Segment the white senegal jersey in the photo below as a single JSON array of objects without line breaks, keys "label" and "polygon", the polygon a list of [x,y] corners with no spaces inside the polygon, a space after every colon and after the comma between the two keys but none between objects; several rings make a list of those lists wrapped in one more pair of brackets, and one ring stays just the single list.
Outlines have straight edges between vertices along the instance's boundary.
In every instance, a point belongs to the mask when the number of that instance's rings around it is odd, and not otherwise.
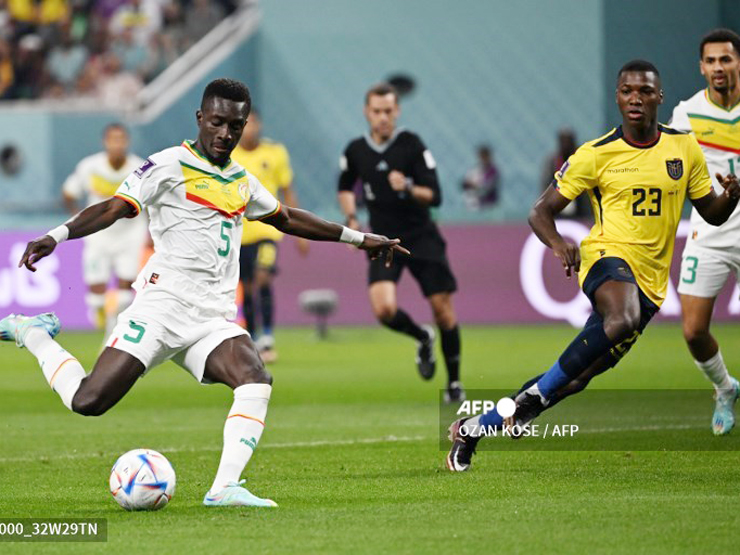
[{"label": "white senegal jersey", "polygon": [[[715,192],[720,195],[724,190],[715,177],[716,172],[723,175],[740,173],[740,103],[728,110],[714,103],[709,97],[708,89],[703,89],[687,100],[680,102],[674,110],[671,122],[672,127],[679,130],[693,133],[700,145],[704,154]],[[740,210],[736,209],[727,222],[720,226],[713,226],[705,222],[694,208],[691,215],[691,231],[686,246],[727,250],[740,254]]]},{"label": "white senegal jersey", "polygon": [[155,252],[140,273],[134,285],[139,294],[153,295],[162,294],[175,296],[189,307],[196,307],[199,317],[223,316],[228,319],[236,318],[235,294],[239,277],[239,253],[243,217],[252,220],[265,218],[279,212],[281,205],[257,179],[231,160],[223,167],[216,166],[197,150],[191,141],[187,141],[178,146],[169,148],[152,155],[122,183],[115,196],[131,204],[137,214],[144,208],[148,209],[150,221],[149,228]]},{"label": "white senegal jersey", "polygon": [[[128,154],[124,163],[120,168],[116,169],[111,165],[106,152],[99,152],[83,159],[78,163],[73,173],[67,178],[62,187],[63,193],[74,199],[87,198],[87,205],[96,204],[112,197],[126,177],[145,161],[135,154]],[[112,247],[124,241],[139,248],[145,237],[146,227],[144,221],[119,220],[110,227],[90,236],[84,238],[85,244]]]}]

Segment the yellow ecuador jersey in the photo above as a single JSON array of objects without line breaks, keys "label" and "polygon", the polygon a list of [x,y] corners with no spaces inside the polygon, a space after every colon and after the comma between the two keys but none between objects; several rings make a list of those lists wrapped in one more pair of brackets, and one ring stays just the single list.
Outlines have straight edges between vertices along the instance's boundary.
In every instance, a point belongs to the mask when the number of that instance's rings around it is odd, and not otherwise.
[{"label": "yellow ecuador jersey", "polygon": [[[293,175],[287,150],[282,144],[265,139],[261,139],[258,147],[253,150],[249,151],[239,146],[231,153],[232,160],[239,164],[256,177],[269,192],[275,197],[279,197],[279,190],[291,186]],[[252,244],[264,240],[270,240],[279,241],[283,234],[273,227],[258,221],[244,221],[241,244]]]},{"label": "yellow ecuador jersey", "polygon": [[572,155],[555,175],[556,187],[563,196],[572,200],[584,191],[588,191],[596,221],[589,234],[581,243],[581,267],[579,278],[581,286],[590,269],[597,260],[604,257],[618,257],[624,259],[630,266],[642,291],[660,307],[665,298],[676,233],[686,195],[691,199],[697,199],[710,194],[712,186],[702,151],[694,136],[660,125],[658,139],[650,144],[635,144],[627,141],[620,126],[601,138],[584,144]]}]

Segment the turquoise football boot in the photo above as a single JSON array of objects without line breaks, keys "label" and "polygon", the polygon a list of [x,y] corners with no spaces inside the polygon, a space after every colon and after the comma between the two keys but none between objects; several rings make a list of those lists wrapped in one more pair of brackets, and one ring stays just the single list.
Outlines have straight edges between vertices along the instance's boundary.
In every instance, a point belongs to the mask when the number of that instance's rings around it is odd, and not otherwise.
[{"label": "turquoise football boot", "polygon": [[735,417],[734,406],[740,395],[740,382],[734,378],[730,378],[732,385],[732,390],[725,392],[717,392],[715,396],[716,405],[712,421],[712,427],[714,435],[724,435],[730,432],[735,424]]},{"label": "turquoise football boot", "polygon": [[247,480],[242,480],[238,482],[232,482],[216,494],[211,495],[209,491],[202,502],[206,506],[243,506],[266,507],[277,507],[276,503],[269,499],[263,499],[254,495],[241,485]]},{"label": "turquoise football boot", "polygon": [[27,317],[29,316],[11,314],[0,321],[0,340],[5,341],[15,341],[18,347],[24,347],[24,338],[30,328],[37,327],[44,329],[53,339],[60,332],[61,326],[60,321],[54,313],[44,313],[35,316]]}]

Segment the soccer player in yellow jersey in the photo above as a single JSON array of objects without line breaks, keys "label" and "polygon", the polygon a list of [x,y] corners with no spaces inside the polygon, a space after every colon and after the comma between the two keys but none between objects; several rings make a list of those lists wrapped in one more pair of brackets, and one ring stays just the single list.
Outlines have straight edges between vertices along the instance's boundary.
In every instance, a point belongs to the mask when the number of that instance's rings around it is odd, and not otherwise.
[{"label": "soccer player in yellow jersey", "polygon": [[[718,195],[713,189],[703,154],[694,136],[658,124],[657,112],[663,98],[658,70],[650,62],[635,60],[624,65],[618,74],[616,100],[623,119],[622,125],[600,138],[582,145],[556,173],[553,183],[537,201],[530,214],[529,223],[536,234],[561,262],[568,277],[578,271],[580,284],[592,303],[593,311],[584,328],[548,371],[526,382],[515,397],[517,411],[505,422],[495,409],[483,415],[455,421],[450,428],[450,439],[454,442],[445,462],[451,471],[468,471],[478,440],[494,429],[513,424],[525,425],[546,409],[569,395],[582,390],[594,376],[616,365],[640,335],[665,298],[676,231],[686,195],[703,219],[715,226],[724,223],[735,208],[740,197],[740,186],[735,175],[716,176],[724,191]],[[579,247],[565,240],[557,231],[554,217],[582,192],[589,193],[595,219],[594,227]]]},{"label": "soccer player in yellow jersey", "polygon": [[[277,357],[273,333],[274,305],[273,279],[277,272],[277,260],[278,244],[283,235],[279,230],[262,222],[245,220],[242,234],[240,260],[240,278],[243,288],[243,311],[249,333],[256,341],[256,345],[265,363],[274,362]],[[292,186],[293,176],[287,149],[281,144],[262,137],[262,122],[258,112],[253,109],[243,132],[239,144],[232,154],[232,158],[258,178],[268,191],[289,206],[298,207],[297,197]],[[298,251],[305,256],[308,251],[308,240],[297,238]],[[258,300],[261,328],[259,338],[255,307],[255,293]]]}]

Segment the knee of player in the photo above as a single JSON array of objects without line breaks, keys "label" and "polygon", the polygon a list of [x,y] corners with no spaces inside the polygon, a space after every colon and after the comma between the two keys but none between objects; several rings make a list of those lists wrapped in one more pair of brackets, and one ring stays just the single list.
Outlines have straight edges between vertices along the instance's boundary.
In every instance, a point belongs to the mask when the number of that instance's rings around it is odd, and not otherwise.
[{"label": "knee of player", "polygon": [[273,377],[265,368],[263,364],[261,364],[252,368],[239,379],[237,381],[238,385],[257,384],[262,384],[273,385]]},{"label": "knee of player", "polygon": [[683,335],[686,342],[691,345],[699,345],[708,339],[709,335],[708,329],[703,328],[690,325],[684,325],[683,330]]},{"label": "knee of player", "polygon": [[397,311],[396,307],[392,305],[388,304],[375,307],[375,314],[377,319],[383,323],[387,323],[391,321],[394,317]]},{"label": "knee of player", "polygon": [[85,416],[99,416],[105,413],[107,409],[98,395],[80,390],[74,397],[72,403],[72,410],[76,413]]},{"label": "knee of player", "polygon": [[610,338],[616,342],[619,342],[632,336],[639,331],[640,321],[639,313],[635,314],[625,311],[625,312],[607,317],[604,321],[604,330]]}]

